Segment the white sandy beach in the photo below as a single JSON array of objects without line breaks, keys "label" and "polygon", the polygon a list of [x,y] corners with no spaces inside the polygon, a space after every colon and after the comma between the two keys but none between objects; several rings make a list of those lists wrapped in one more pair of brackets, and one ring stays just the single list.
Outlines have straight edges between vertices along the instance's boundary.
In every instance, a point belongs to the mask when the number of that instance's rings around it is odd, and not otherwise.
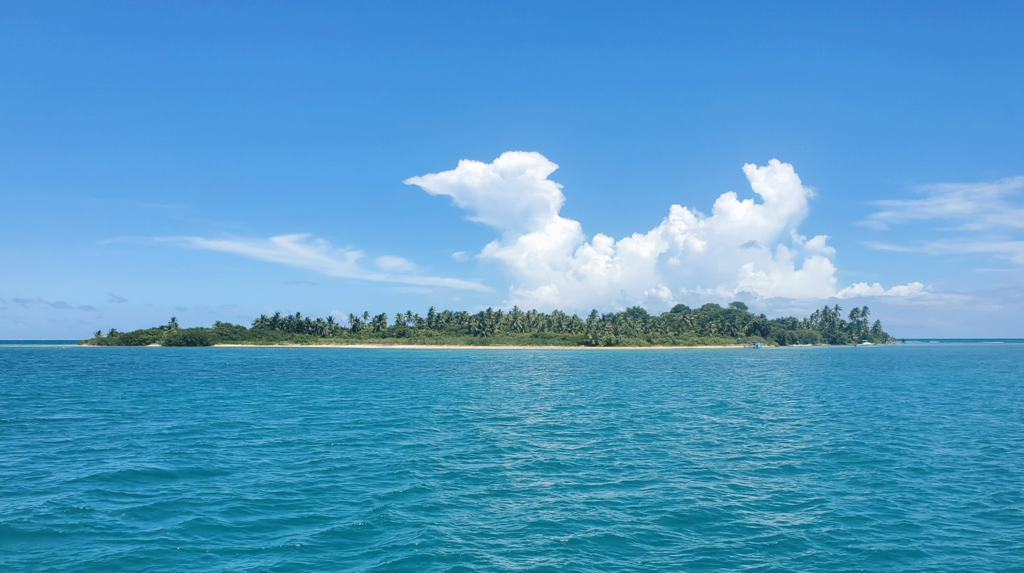
[{"label": "white sandy beach", "polygon": [[740,349],[745,347],[741,345],[678,346],[627,346],[605,347],[573,346],[545,346],[505,345],[480,346],[470,345],[414,345],[348,344],[271,344],[263,345],[241,344],[216,344],[215,347],[236,348],[250,347],[255,348],[342,348],[365,349],[434,349],[457,350],[485,350],[489,349],[512,350],[666,350],[689,349]]}]

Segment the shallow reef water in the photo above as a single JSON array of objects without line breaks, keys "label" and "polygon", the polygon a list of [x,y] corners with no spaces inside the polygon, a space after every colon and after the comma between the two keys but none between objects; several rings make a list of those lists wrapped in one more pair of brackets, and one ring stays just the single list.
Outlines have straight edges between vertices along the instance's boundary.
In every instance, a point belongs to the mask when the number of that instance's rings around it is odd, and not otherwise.
[{"label": "shallow reef water", "polygon": [[271,348],[81,348],[40,345],[0,348],[0,569],[7,571],[550,571],[725,570],[784,571],[1024,571],[1024,344],[910,344],[865,348],[582,350]]}]

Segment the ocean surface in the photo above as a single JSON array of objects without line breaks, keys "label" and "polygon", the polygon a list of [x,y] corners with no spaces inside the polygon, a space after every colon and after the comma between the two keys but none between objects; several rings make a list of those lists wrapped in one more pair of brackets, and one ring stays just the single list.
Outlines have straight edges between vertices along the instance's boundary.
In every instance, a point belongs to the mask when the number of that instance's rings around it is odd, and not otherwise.
[{"label": "ocean surface", "polygon": [[1024,344],[912,344],[882,347],[697,350],[401,350],[286,348],[79,348],[55,344],[0,347],[0,571],[11,571],[855,571],[1024,571]]}]

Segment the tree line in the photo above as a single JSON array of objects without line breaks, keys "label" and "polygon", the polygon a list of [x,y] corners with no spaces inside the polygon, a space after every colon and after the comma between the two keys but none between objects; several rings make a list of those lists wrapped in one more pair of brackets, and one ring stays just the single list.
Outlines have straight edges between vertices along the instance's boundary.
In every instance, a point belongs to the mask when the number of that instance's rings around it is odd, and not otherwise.
[{"label": "tree line", "polygon": [[333,317],[313,318],[300,313],[261,315],[248,327],[218,321],[210,328],[181,329],[175,317],[164,326],[123,333],[111,329],[106,335],[98,331],[86,344],[134,346],[158,344],[164,346],[206,346],[218,343],[249,343],[254,344],[331,342],[340,344],[366,342],[428,344],[607,346],[690,346],[714,344],[739,344],[760,342],[777,345],[821,344],[842,345],[866,342],[881,344],[895,342],[884,330],[880,321],[870,322],[868,306],[852,308],[844,320],[840,305],[822,307],[803,320],[789,316],[771,319],[762,314],[752,314],[743,302],[733,302],[724,307],[713,302],[694,309],[680,303],[667,312],[655,315],[636,305],[620,312],[600,313],[596,309],[584,318],[557,310],[547,313],[515,307],[508,311],[489,308],[474,314],[464,311],[438,310],[432,306],[424,316],[408,311],[386,314],[348,314],[346,326]]}]

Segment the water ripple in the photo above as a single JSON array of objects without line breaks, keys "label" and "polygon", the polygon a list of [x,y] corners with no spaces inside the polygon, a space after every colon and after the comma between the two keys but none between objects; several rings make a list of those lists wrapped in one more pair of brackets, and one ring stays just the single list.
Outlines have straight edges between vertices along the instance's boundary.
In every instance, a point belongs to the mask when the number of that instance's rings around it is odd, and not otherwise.
[{"label": "water ripple", "polygon": [[1024,346],[914,347],[584,352],[576,351],[280,349],[211,349],[3,347],[0,351],[0,566],[4,571],[261,571],[724,570],[805,571],[809,570],[1022,571],[1024,564]]}]

